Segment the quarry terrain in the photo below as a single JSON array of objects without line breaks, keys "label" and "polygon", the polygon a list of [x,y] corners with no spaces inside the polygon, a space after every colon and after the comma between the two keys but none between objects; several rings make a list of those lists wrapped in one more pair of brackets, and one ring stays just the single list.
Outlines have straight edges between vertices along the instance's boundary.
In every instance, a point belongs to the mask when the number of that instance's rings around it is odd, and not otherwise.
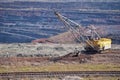
[{"label": "quarry terrain", "polygon": [[[26,71],[72,71],[81,70],[85,71],[90,70],[113,70],[117,71],[120,70],[120,49],[120,45],[115,45],[117,44],[112,45],[112,49],[101,53],[86,53],[84,52],[84,48],[81,46],[84,44],[61,44],[45,43],[43,44],[39,43],[35,44],[31,43],[15,43],[13,44],[0,44],[0,72],[23,71],[23,72]],[[78,56],[76,56],[76,53],[78,53]],[[77,52],[78,50],[79,52],[79,53]]]},{"label": "quarry terrain", "polygon": [[[15,1],[13,0],[13,2],[5,2],[0,1],[0,56],[0,73],[9,72],[39,72],[62,71],[120,71],[120,16],[120,2],[85,2],[68,2],[62,3],[56,2],[50,3],[52,2],[34,2],[34,0],[32,2],[22,1]],[[94,25],[96,29],[96,30],[100,35],[102,37],[108,38],[112,39],[112,48],[109,50],[105,51],[101,53],[88,53],[84,51],[84,43],[80,42],[77,42],[76,40],[70,31],[70,30],[65,27],[58,19],[55,15],[53,9],[54,9],[59,12],[64,16],[75,21],[83,27],[84,27],[84,32],[88,32],[90,31],[86,28],[90,25]],[[15,80],[83,80],[81,79],[77,79],[77,77],[71,76],[66,76],[62,79],[56,78],[52,79],[48,78],[42,79],[30,78],[22,79],[12,79]],[[91,76],[89,76],[93,78],[84,79],[87,80],[120,80],[120,77],[116,78],[112,76],[108,78],[108,77],[101,78],[98,77],[94,78]],[[13,80],[11,79],[2,79],[5,80]],[[0,80],[2,80],[1,77]]]}]

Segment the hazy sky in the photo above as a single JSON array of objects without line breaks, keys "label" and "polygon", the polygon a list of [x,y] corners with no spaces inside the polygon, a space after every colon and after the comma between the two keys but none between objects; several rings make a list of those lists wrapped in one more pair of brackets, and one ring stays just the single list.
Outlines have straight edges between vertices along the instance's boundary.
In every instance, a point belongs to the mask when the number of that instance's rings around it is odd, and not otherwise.
[{"label": "hazy sky", "polygon": [[42,2],[78,2],[81,1],[79,2],[84,1],[87,2],[85,1],[89,2],[88,1],[90,2],[95,2],[93,1],[100,2],[120,2],[120,0],[0,0],[0,2],[7,2],[20,1],[28,1],[39,2],[37,1]]}]

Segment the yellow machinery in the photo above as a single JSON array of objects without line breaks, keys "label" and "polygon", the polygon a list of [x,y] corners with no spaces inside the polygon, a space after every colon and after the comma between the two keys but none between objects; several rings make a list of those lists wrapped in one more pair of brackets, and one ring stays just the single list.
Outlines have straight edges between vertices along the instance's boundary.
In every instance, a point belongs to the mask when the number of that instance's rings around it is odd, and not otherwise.
[{"label": "yellow machinery", "polygon": [[87,32],[84,27],[83,27],[79,24],[75,22],[74,21],[69,19],[66,17],[61,15],[60,13],[56,12],[55,11],[55,15],[63,22],[67,29],[69,29],[70,32],[71,30],[71,32],[75,38],[76,39],[81,42],[85,42],[85,46],[84,47],[86,51],[90,51],[99,52],[103,51],[107,49],[110,49],[111,47],[111,41],[112,43],[111,39],[105,38],[101,38],[100,36],[96,31],[94,26],[92,25],[90,25],[90,28],[87,28],[90,32],[91,30],[89,38],[87,34],[86,36],[86,32]]},{"label": "yellow machinery", "polygon": [[[86,43],[85,48],[86,51],[97,51],[98,52],[106,50],[106,49],[110,49],[111,48],[111,42],[112,42],[111,39],[108,39],[108,38],[100,38],[100,39],[96,39],[96,40],[88,40],[89,43]],[[89,44],[89,43],[91,43]],[[91,44],[91,45],[90,45]]]}]

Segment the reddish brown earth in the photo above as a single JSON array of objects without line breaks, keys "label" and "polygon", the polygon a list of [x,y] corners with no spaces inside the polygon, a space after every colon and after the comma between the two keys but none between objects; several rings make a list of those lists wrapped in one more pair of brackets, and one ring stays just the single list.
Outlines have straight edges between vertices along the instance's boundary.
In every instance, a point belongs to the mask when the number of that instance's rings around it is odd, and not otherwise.
[{"label": "reddish brown earth", "polygon": [[66,33],[62,33],[58,35],[50,37],[51,38],[43,38],[31,41],[33,42],[31,43],[75,43],[75,41],[73,40],[75,40],[73,36],[70,35],[73,35],[69,32],[64,32]]},{"label": "reddish brown earth", "polygon": [[86,63],[111,63],[118,64],[119,63],[120,65],[120,50],[111,50],[109,51],[108,51],[100,53],[96,53],[92,54],[93,53],[88,54],[86,53],[82,53],[77,56],[76,57],[75,53],[71,53],[62,57],[59,58],[58,62],[61,61],[59,62],[69,61],[67,62],[71,62],[75,61],[73,62]]},{"label": "reddish brown earth", "polygon": [[44,64],[49,62],[49,58],[47,57],[7,57],[9,58],[5,57],[4,58],[0,58],[0,65],[6,65],[13,66],[14,65],[23,66],[26,65],[24,66],[35,65],[39,65]]},{"label": "reddish brown earth", "polygon": [[42,39],[37,39],[32,41],[32,43],[55,43],[47,38],[40,38]]}]

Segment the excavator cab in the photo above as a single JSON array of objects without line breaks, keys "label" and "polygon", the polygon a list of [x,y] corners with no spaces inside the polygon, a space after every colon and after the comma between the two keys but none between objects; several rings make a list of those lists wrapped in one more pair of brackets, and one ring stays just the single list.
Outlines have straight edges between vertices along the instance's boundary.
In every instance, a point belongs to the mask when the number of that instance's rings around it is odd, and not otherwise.
[{"label": "excavator cab", "polygon": [[111,39],[105,38],[99,38],[101,39],[93,40],[89,40],[89,43],[93,46],[91,46],[87,43],[86,43],[84,48],[85,48],[86,51],[93,51],[100,52],[111,48],[111,43],[112,43]]}]

